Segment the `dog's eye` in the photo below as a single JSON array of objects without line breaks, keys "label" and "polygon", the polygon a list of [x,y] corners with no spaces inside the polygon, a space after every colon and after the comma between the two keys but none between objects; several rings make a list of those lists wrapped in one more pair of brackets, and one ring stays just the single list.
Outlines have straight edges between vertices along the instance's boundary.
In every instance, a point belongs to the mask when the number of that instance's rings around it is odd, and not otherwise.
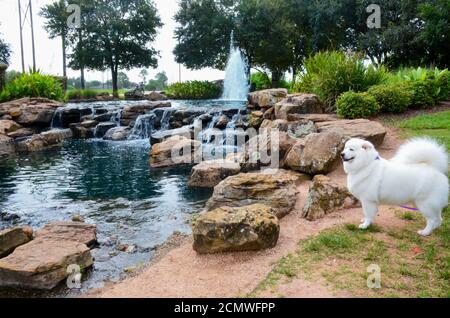
[{"label": "dog's eye", "polygon": [[350,149],[350,151],[354,151],[354,149]]}]

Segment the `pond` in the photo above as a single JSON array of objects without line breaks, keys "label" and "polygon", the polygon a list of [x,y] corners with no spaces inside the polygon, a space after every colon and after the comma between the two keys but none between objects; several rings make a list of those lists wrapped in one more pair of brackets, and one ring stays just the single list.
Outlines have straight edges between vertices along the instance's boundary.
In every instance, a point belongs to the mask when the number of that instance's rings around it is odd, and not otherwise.
[{"label": "pond", "polygon": [[[102,286],[105,281],[116,281],[125,276],[124,269],[140,265],[149,261],[153,254],[154,247],[162,243],[175,231],[190,233],[191,214],[200,212],[213,191],[201,189],[191,189],[186,186],[191,168],[186,167],[157,170],[150,168],[149,163],[150,144],[148,139],[115,142],[98,139],[66,141],[61,148],[28,154],[22,154],[0,160],[0,229],[17,225],[28,225],[37,229],[52,221],[61,220],[69,220],[75,215],[79,215],[88,223],[97,224],[99,247],[94,250],[95,263],[87,278],[83,283],[82,291]],[[173,107],[204,107],[206,102],[175,102]],[[128,245],[137,247],[134,253],[128,253],[117,250],[117,245]],[[219,105],[214,107],[237,107],[234,103]],[[62,287],[59,294],[67,294],[66,290]]]}]

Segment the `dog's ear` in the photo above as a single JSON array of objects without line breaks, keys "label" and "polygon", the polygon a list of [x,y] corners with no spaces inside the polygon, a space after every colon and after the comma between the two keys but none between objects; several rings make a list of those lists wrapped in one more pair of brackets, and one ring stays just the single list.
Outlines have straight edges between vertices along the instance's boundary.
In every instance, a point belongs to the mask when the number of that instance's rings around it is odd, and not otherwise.
[{"label": "dog's ear", "polygon": [[367,151],[368,150],[370,150],[374,147],[369,143],[364,143],[362,147],[363,149]]}]

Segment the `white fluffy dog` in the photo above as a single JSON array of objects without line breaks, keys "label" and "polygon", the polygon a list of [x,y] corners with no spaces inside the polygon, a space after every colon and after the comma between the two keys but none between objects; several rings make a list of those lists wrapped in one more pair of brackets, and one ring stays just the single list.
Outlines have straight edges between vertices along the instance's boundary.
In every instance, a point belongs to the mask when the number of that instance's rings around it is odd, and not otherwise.
[{"label": "white fluffy dog", "polygon": [[366,230],[373,222],[380,204],[393,205],[415,205],[427,220],[426,228],[417,233],[426,237],[442,224],[442,211],[448,204],[449,185],[447,176],[448,170],[448,157],[446,149],[435,141],[427,138],[418,138],[408,142],[401,147],[393,159],[387,160],[381,158],[371,142],[359,139],[352,139],[347,142],[341,155],[344,162],[344,169],[348,176],[347,181],[350,192],[361,201],[364,213],[363,223],[359,227]]}]

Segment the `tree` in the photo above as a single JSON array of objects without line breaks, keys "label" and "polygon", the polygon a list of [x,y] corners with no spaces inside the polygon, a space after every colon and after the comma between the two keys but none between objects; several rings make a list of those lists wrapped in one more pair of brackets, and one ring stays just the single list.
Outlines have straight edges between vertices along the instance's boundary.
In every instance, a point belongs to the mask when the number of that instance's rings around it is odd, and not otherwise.
[{"label": "tree", "polygon": [[141,79],[143,84],[144,82],[144,85],[147,81],[148,72],[147,69],[142,69],[139,74],[139,75]]},{"label": "tree", "polygon": [[63,64],[63,76],[66,77],[67,76],[66,67],[66,54],[67,38],[70,30],[67,24],[68,16],[69,16],[66,10],[68,3],[64,0],[59,0],[59,1],[49,4],[43,6],[39,14],[41,16],[46,20],[44,26],[45,30],[48,32],[50,40],[57,37],[61,37],[62,48]]},{"label": "tree", "polygon": [[88,11],[83,10],[82,33],[83,46],[79,48],[78,53],[85,52],[84,54],[76,54],[72,57],[78,62],[83,61],[84,65],[90,69],[102,71],[106,69],[110,69],[114,96],[118,98],[118,78],[119,68],[127,70],[136,67],[156,67],[159,52],[150,46],[156,37],[157,30],[162,24],[154,3],[150,0],[83,0],[89,7]]},{"label": "tree", "polygon": [[450,1],[446,0],[438,0],[432,3],[428,3],[419,5],[419,15],[424,22],[422,31],[419,37],[426,46],[427,50],[426,54],[427,62],[445,68],[450,66]]},{"label": "tree", "polygon": [[168,78],[165,72],[164,71],[157,74],[156,74],[155,78],[149,81],[147,85],[144,87],[148,90],[155,91],[160,91],[166,89],[168,85]]},{"label": "tree", "polygon": [[10,58],[11,52],[10,46],[0,38],[0,64],[4,64],[9,65]]},{"label": "tree", "polygon": [[123,72],[119,72],[118,75],[118,83],[119,83],[121,88],[128,88],[132,85],[131,84],[130,80],[127,74]]},{"label": "tree", "polygon": [[178,23],[175,33],[179,41],[174,51],[177,62],[182,63],[189,68],[213,67],[223,69],[227,57],[231,31],[234,30],[234,39],[236,44],[243,52],[249,63],[249,68],[253,67],[259,70],[271,70],[272,86],[278,86],[283,73],[290,69],[295,73],[299,69],[304,58],[310,54],[324,49],[344,47],[348,41],[347,30],[354,17],[351,13],[354,6],[348,5],[357,0],[345,0],[341,1],[329,0],[314,1],[306,0],[182,0],[175,18]]}]

